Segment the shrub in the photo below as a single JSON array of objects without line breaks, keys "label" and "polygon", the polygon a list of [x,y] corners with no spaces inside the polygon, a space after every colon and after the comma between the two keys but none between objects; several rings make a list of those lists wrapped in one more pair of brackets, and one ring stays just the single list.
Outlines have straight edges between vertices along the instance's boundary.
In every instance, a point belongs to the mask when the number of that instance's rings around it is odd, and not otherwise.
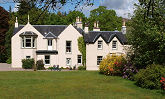
[{"label": "shrub", "polygon": [[53,67],[49,67],[48,70],[53,70],[55,68]]},{"label": "shrub", "polygon": [[7,64],[11,64],[11,57],[9,57],[6,62]]},{"label": "shrub", "polygon": [[102,73],[106,75],[122,75],[122,72],[124,65],[126,62],[125,58],[122,56],[111,55],[113,56],[109,55],[107,55],[106,58],[104,58],[100,64],[99,70],[100,68],[100,73]]},{"label": "shrub", "polygon": [[86,70],[86,67],[84,66],[80,66],[79,65],[78,70]]},{"label": "shrub", "polygon": [[34,65],[34,59],[23,59],[22,62],[22,68],[27,69],[32,69]]},{"label": "shrub", "polygon": [[145,69],[141,69],[134,77],[136,81],[136,84],[141,87],[143,88],[154,89],[160,89],[161,85],[160,80],[162,76],[163,76],[165,72],[165,68],[163,66],[159,65],[152,64],[152,65],[147,66],[147,68]]},{"label": "shrub", "polygon": [[124,64],[123,73],[123,78],[125,79],[134,80],[133,76],[134,78],[134,76],[138,71],[135,66],[132,66],[134,65],[130,62],[126,62],[128,63],[125,65]]},{"label": "shrub", "polygon": [[165,91],[165,77],[161,77],[160,84],[161,82],[161,89]]},{"label": "shrub", "polygon": [[36,63],[37,70],[45,70],[45,69],[44,65],[43,60],[38,60]]}]

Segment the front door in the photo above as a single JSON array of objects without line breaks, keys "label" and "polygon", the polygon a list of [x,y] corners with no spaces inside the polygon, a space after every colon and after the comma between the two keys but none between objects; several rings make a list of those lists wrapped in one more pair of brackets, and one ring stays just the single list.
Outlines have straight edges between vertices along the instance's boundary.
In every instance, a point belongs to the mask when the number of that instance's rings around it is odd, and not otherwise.
[{"label": "front door", "polygon": [[52,50],[52,39],[48,39],[48,50]]}]

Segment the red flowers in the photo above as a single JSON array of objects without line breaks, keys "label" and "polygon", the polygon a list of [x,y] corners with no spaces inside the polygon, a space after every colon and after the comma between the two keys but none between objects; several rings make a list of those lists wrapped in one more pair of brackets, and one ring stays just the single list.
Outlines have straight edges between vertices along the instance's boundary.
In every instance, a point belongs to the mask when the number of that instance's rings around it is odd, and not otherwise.
[{"label": "red flowers", "polygon": [[161,82],[161,89],[165,90],[165,77],[161,77],[160,84]]}]

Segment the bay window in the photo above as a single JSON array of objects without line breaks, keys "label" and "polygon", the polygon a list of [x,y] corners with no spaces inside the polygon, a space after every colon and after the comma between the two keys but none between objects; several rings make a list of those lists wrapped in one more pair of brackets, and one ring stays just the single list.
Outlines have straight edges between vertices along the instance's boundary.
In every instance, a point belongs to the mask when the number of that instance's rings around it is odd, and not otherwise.
[{"label": "bay window", "polygon": [[32,36],[23,36],[22,39],[22,48],[36,48],[36,38]]}]

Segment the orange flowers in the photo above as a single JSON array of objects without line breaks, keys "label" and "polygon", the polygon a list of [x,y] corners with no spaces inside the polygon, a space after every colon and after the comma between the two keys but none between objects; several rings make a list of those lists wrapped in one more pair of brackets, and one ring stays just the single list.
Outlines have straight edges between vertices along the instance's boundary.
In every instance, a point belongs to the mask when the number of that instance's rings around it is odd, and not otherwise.
[{"label": "orange flowers", "polygon": [[165,78],[163,77],[162,76],[160,81],[161,85],[161,89],[164,90],[165,90]]}]

